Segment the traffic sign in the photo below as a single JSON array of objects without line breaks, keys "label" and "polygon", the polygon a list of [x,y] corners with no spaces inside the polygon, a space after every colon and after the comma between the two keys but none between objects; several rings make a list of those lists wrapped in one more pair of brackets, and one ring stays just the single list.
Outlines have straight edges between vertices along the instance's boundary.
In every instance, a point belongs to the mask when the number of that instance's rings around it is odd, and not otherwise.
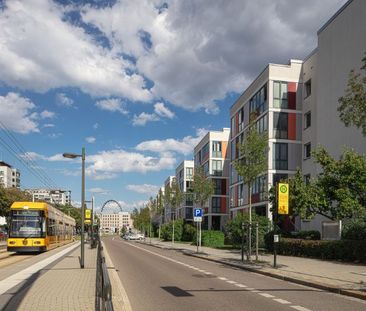
[{"label": "traffic sign", "polygon": [[194,208],[193,213],[194,222],[202,222],[203,213],[203,209],[201,208]]},{"label": "traffic sign", "polygon": [[283,215],[285,215],[289,213],[289,187],[288,183],[279,183],[278,186],[278,214]]},{"label": "traffic sign", "polygon": [[91,209],[85,209],[85,219],[91,219]]}]

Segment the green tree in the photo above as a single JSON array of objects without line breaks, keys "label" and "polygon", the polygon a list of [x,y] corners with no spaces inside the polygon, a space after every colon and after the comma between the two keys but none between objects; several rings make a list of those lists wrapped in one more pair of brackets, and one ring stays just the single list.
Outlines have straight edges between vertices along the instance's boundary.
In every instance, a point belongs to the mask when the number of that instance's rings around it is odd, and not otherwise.
[{"label": "green tree", "polygon": [[174,229],[175,223],[176,209],[180,206],[183,199],[183,194],[180,190],[179,186],[176,181],[175,179],[174,179],[171,184],[172,185],[169,185],[165,188],[164,201],[166,205],[170,207],[173,216],[172,223],[173,228],[172,233],[172,243],[174,243],[174,235],[175,231]]},{"label": "green tree", "polygon": [[145,206],[139,209],[135,208],[132,213],[132,216],[134,228],[136,228],[140,231],[146,233],[146,231],[149,227],[150,223],[150,211],[148,206]]},{"label": "green tree", "polygon": [[252,220],[252,204],[251,199],[252,185],[258,176],[264,172],[267,168],[268,139],[267,131],[259,134],[252,117],[252,120],[246,133],[244,142],[239,145],[239,158],[234,161],[233,165],[239,176],[242,176],[244,184],[248,185],[249,211],[249,238],[248,245],[249,261],[251,254],[251,242]]},{"label": "green tree", "polygon": [[212,181],[208,179],[203,170],[202,167],[197,167],[194,171],[193,179],[192,184],[192,191],[194,195],[194,202],[200,206],[202,208],[204,208],[204,205],[210,197],[214,192],[214,186]]},{"label": "green tree", "polygon": [[0,216],[7,216],[10,210],[10,207],[14,202],[19,201],[31,201],[32,199],[31,195],[27,192],[21,190],[17,188],[5,188],[1,186],[0,187]]},{"label": "green tree", "polygon": [[324,212],[323,214],[327,214],[331,219],[338,220],[348,218],[366,218],[366,155],[357,154],[353,149],[345,149],[339,160],[334,159],[324,148],[320,147],[312,153],[316,163],[321,164],[322,171],[319,175],[315,185],[317,189],[321,189],[324,202],[320,205]]},{"label": "green tree", "polygon": [[350,71],[346,90],[345,91],[345,95],[339,98],[338,102],[339,102],[338,110],[340,114],[340,118],[344,123],[347,127],[352,125],[362,130],[363,135],[366,136],[366,57],[362,58],[363,65],[358,73],[353,69]]}]

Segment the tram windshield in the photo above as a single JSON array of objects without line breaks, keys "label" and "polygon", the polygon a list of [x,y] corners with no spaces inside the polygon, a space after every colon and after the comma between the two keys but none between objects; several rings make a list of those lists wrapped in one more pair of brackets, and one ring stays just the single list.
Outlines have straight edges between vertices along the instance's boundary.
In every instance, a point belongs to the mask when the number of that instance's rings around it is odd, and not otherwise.
[{"label": "tram windshield", "polygon": [[44,232],[44,227],[43,223],[44,223],[42,215],[43,213],[42,211],[24,210],[18,211],[12,211],[11,216],[11,223],[10,228],[9,237],[20,237],[25,238],[38,237],[42,237]]}]

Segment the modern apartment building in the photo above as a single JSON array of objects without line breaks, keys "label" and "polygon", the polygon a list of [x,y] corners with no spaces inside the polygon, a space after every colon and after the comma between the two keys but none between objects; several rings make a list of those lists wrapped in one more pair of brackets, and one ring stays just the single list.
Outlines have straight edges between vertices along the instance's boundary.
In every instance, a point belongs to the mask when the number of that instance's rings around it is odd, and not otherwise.
[{"label": "modern apartment building", "polygon": [[131,216],[129,212],[119,212],[117,213],[101,213],[97,214],[98,217],[100,221],[100,231],[106,233],[119,233],[122,229],[124,227],[128,229],[133,228],[133,222]]},{"label": "modern apartment building", "polygon": [[[172,220],[174,211],[172,210],[171,206],[169,206],[163,199],[164,211],[164,223],[166,223]],[[174,182],[176,177],[174,176],[170,176],[165,180],[164,185],[164,194],[165,196],[165,192],[168,187],[172,187],[173,183]]]},{"label": "modern apartment building", "polygon": [[34,201],[43,201],[62,205],[71,204],[71,192],[70,190],[50,189],[36,188],[38,189],[28,189],[24,190],[31,194]]},{"label": "modern apartment building", "polygon": [[20,188],[20,171],[14,168],[6,162],[0,161],[0,185],[5,188]]},{"label": "modern apartment building", "polygon": [[[230,110],[231,124],[231,136],[230,140],[232,161],[238,158],[238,144],[243,142],[250,115],[255,114],[258,132],[268,131],[268,170],[258,177],[251,193],[254,213],[271,217],[268,201],[264,194],[275,182],[294,174],[297,168],[301,168],[306,181],[319,173],[319,168],[311,158],[311,152],[317,145],[322,145],[335,157],[339,157],[344,147],[350,147],[361,153],[366,153],[366,140],[358,129],[352,127],[346,128],[339,118],[338,99],[344,94],[350,70],[354,69],[358,70],[362,65],[361,61],[366,51],[366,0],[349,0],[318,32],[318,47],[303,61],[291,60],[288,65],[269,64],[236,101]],[[230,193],[230,211],[232,218],[240,211],[248,211],[248,190],[231,166]],[[297,222],[296,229],[320,229],[324,218],[318,217],[314,222]]]},{"label": "modern apartment building", "polygon": [[[301,77],[302,61],[291,59],[288,65],[269,64],[232,106],[230,111],[231,123],[231,134],[230,141],[232,162],[240,157],[238,145],[245,140],[245,133],[248,128],[250,118],[254,118],[255,125],[259,133],[268,132],[268,170],[258,177],[252,186],[251,198],[252,202],[252,211],[259,215],[271,217],[269,208],[270,208],[266,193],[275,182],[294,174],[297,167],[301,167],[302,133],[302,107],[301,103],[302,89]],[[242,180],[235,170],[231,163],[230,196],[230,209],[231,217],[235,217],[239,211],[249,211],[249,201],[248,186],[243,184]]]},{"label": "modern apartment building", "polygon": [[176,169],[176,180],[180,190],[183,195],[183,199],[181,205],[177,210],[176,219],[181,218],[187,221],[193,222],[193,206],[194,202],[193,199],[193,195],[191,191],[194,169],[194,161],[190,160],[185,160],[180,163]]},{"label": "modern apartment building", "polygon": [[204,206],[204,216],[202,226],[203,229],[221,230],[225,224],[228,218],[228,195],[230,156],[229,148],[228,147],[230,136],[230,128],[224,128],[220,131],[209,131],[195,147],[194,150],[194,166],[202,168],[208,179],[214,183],[214,193],[208,201],[206,206]]}]

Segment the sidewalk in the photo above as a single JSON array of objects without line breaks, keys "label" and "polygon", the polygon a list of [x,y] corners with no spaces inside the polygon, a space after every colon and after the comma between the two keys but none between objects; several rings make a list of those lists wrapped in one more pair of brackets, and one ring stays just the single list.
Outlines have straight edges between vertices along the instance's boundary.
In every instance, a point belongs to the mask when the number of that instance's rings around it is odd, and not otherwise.
[{"label": "sidewalk", "polygon": [[[95,310],[96,270],[97,248],[91,249],[89,244],[85,244],[84,270],[80,268],[79,258],[80,254],[80,246],[60,258],[56,263],[42,269],[34,274],[19,288],[12,289],[14,296],[4,310],[35,311],[51,310],[55,311],[72,310]],[[112,293],[115,310],[124,310],[123,301],[120,297],[120,281],[114,277],[115,271],[106,255],[107,266],[112,285]]]},{"label": "sidewalk", "polygon": [[[189,244],[165,242],[152,238],[151,244],[157,247],[181,250],[188,255],[237,267],[254,272],[285,280],[292,282],[322,289],[366,300],[366,265],[339,262],[288,256],[277,256],[277,268],[273,268],[273,254],[263,254],[259,255],[258,262],[252,263],[246,262],[242,263],[240,250],[223,250],[206,247],[201,247],[200,253],[197,253],[197,247]],[[144,243],[150,244],[150,239],[148,237]],[[255,255],[251,258],[255,260]]]}]

